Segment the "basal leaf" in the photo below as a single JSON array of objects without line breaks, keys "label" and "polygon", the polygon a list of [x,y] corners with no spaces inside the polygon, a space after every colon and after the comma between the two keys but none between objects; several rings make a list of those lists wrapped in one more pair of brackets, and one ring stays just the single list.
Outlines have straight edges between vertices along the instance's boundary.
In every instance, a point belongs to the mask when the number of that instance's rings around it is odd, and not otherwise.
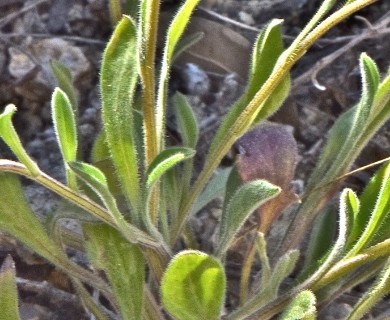
[{"label": "basal leaf", "polygon": [[264,180],[255,180],[247,183],[241,187],[235,192],[225,210],[222,214],[220,226],[218,246],[216,252],[217,256],[223,256],[228,248],[235,235],[252,212],[262,204],[278,195],[282,189]]},{"label": "basal leaf", "polygon": [[103,224],[91,224],[83,226],[87,239],[87,252],[89,257],[96,268],[105,271],[113,290],[113,293],[119,306],[121,314],[121,318],[126,320],[141,319],[142,315],[144,291],[145,271],[145,262],[142,254],[140,250],[137,246],[130,243],[122,237],[120,233],[111,227]]},{"label": "basal leaf", "polygon": [[73,189],[77,189],[77,183],[75,177],[72,172],[69,171],[66,164],[71,161],[76,161],[77,157],[77,149],[78,145],[77,138],[77,132],[75,116],[71,103],[65,92],[58,88],[56,88],[52,96],[51,106],[52,110],[52,116],[54,124],[54,128],[66,168],[68,185]]},{"label": "basal leaf", "polygon": [[107,141],[115,167],[125,195],[133,209],[134,219],[138,222],[137,212],[139,208],[140,194],[138,161],[134,135],[133,112],[132,107],[135,88],[138,78],[136,52],[136,28],[133,21],[128,17],[123,17],[117,26],[114,33],[109,42],[103,56],[101,72],[102,112],[103,123]]},{"label": "basal leaf", "polygon": [[282,314],[279,319],[282,320],[316,320],[316,297],[310,290],[306,290],[299,293],[288,306],[286,310]]},{"label": "basal leaf", "polygon": [[199,251],[188,250],[181,252],[174,257],[168,266],[162,279],[161,288],[161,293],[162,303],[164,307],[175,320],[197,320],[202,319],[215,320],[219,319],[225,295],[226,280],[223,268],[220,262],[215,258]]},{"label": "basal leaf", "polygon": [[12,256],[7,256],[2,265],[0,269],[0,302],[1,318],[4,320],[19,320],[18,301],[18,296],[16,282],[16,274],[14,262],[11,257]]},{"label": "basal leaf", "polygon": [[182,147],[173,147],[166,149],[159,154],[152,162],[149,167],[147,173],[147,185],[149,188],[166,172],[174,166],[180,162],[190,158],[194,156],[195,152],[193,149]]},{"label": "basal leaf", "polygon": [[57,82],[58,86],[64,91],[67,96],[68,97],[73,109],[74,113],[77,114],[78,104],[77,100],[77,95],[73,85],[72,76],[68,68],[57,60],[53,60],[51,63],[51,67]]}]

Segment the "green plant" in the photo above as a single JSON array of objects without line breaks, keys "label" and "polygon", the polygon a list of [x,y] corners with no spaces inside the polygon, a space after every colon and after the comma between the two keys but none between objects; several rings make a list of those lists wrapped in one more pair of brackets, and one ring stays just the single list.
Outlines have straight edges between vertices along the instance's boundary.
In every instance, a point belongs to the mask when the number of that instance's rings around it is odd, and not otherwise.
[{"label": "green plant", "polygon": [[[53,121],[64,162],[67,181],[65,185],[46,175],[26,153],[11,122],[16,106],[8,105],[0,116],[0,135],[20,161],[0,159],[0,229],[15,237],[68,274],[85,306],[99,319],[114,317],[125,319],[167,319],[159,304],[175,319],[268,319],[282,311],[281,319],[315,319],[316,304],[324,303],[382,269],[380,277],[353,310],[348,319],[358,319],[377,301],[388,292],[390,241],[388,227],[390,208],[390,164],[385,164],[373,178],[359,198],[351,189],[343,189],[340,199],[337,241],[317,241],[330,225],[332,215],[321,210],[338,189],[338,178],[345,174],[368,141],[390,115],[390,73],[381,80],[375,63],[364,53],[360,59],[363,88],[360,102],[341,116],[333,127],[321,157],[309,181],[307,194],[295,215],[285,240],[269,261],[265,234],[279,212],[297,198],[288,187],[295,168],[295,143],[279,126],[260,124],[280,107],[287,96],[290,86],[290,70],[316,40],[334,25],[375,0],[350,0],[328,16],[336,1],[325,0],[313,18],[287,49],[282,48],[281,20],[272,20],[259,35],[255,44],[247,89],[225,118],[212,142],[202,170],[193,183],[193,158],[199,134],[196,119],[184,96],[177,94],[174,98],[174,110],[183,146],[168,146],[165,136],[167,89],[171,63],[180,47],[179,40],[198,0],[186,0],[176,15],[168,30],[160,69],[156,71],[155,58],[159,0],[142,0],[140,4],[138,22],[126,16],[118,23],[104,53],[101,71],[102,116],[103,130],[96,141],[92,154],[93,164],[84,163],[77,153],[77,100],[72,88],[70,75],[61,65],[54,63],[53,68],[60,86],[54,91],[52,99]],[[261,223],[252,253],[244,264],[241,288],[241,306],[222,315],[226,291],[226,278],[223,265],[227,252],[243,223],[258,208]],[[215,252],[209,254],[184,248],[176,253],[177,241],[190,232],[185,229],[186,220],[226,189],[225,200]],[[239,163],[232,170],[213,175],[221,160],[238,139],[249,139],[252,128],[263,137],[271,136],[276,147],[257,160],[263,165],[277,156],[288,159],[281,168],[268,171],[247,168]],[[21,186],[15,174],[24,176],[46,187],[61,196],[70,209],[57,211],[44,227],[24,200]],[[300,241],[317,216],[303,270],[297,277],[296,284],[280,292],[281,283],[293,270],[298,259]],[[13,274],[8,260],[0,273],[2,303],[8,301],[9,319],[15,319],[16,290],[12,283]],[[76,243],[85,250],[92,267],[104,271],[104,278],[72,262],[62,248]],[[248,298],[248,275],[256,252],[262,265],[259,289]],[[60,220],[71,217],[81,222],[84,240],[61,227]],[[110,303],[111,313],[87,291],[85,283],[107,298]],[[268,138],[262,138],[265,145]]]}]

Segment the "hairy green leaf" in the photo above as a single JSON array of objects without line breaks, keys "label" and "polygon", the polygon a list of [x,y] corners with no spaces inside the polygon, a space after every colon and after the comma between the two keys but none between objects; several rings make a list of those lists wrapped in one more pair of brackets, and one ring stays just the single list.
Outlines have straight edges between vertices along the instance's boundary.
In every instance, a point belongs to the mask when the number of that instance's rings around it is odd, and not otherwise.
[{"label": "hairy green leaf", "polygon": [[0,114],[0,136],[13,152],[21,163],[23,163],[28,169],[32,175],[36,176],[40,174],[40,171],[37,165],[26,152],[14,127],[12,123],[12,116],[16,111],[16,107],[11,104],[6,106],[2,114]]},{"label": "hairy green leaf", "polygon": [[11,256],[7,256],[2,265],[0,269],[0,302],[1,318],[4,320],[19,320],[18,301],[18,296],[16,282],[16,272],[14,262]]},{"label": "hairy green leaf", "polygon": [[58,86],[64,91],[67,96],[68,97],[73,109],[74,113],[77,114],[78,106],[78,101],[76,92],[73,85],[72,76],[68,68],[57,60],[53,60],[51,63],[51,67],[57,82]]},{"label": "hairy green leaf", "polygon": [[103,56],[101,72],[102,112],[103,123],[107,141],[115,167],[125,195],[129,202],[132,208],[133,218],[139,222],[138,212],[140,203],[140,187],[138,161],[134,137],[133,112],[132,107],[135,88],[138,79],[136,59],[136,28],[133,21],[128,17],[123,17],[117,26],[114,33],[109,42]]},{"label": "hairy green leaf", "polygon": [[382,240],[386,239],[390,234],[388,227],[390,216],[390,200],[389,196],[390,192],[390,161],[380,169],[372,179],[361,196],[360,203],[360,210],[356,218],[353,228],[350,241],[351,245],[353,245],[347,256],[350,257],[358,253],[369,244],[373,245]]},{"label": "hairy green leaf", "polygon": [[195,148],[197,144],[199,136],[199,130],[197,120],[195,115],[185,96],[177,92],[174,97],[174,109],[175,115],[178,125],[178,129],[181,135],[183,141],[183,145],[190,148]]},{"label": "hairy green leaf", "polygon": [[77,157],[77,149],[78,145],[77,138],[77,132],[75,116],[71,103],[65,92],[58,88],[56,88],[52,96],[51,109],[52,107],[52,117],[57,138],[66,168],[68,186],[76,191],[77,187],[77,182],[75,176],[67,167],[67,162],[76,161]]},{"label": "hairy green leaf", "polygon": [[31,210],[24,196],[19,180],[14,174],[4,173],[0,173],[0,184],[2,187],[2,192],[0,192],[0,229],[16,238],[38,254],[57,266],[65,272],[105,291],[107,290],[105,283],[101,279],[70,261],[66,255],[58,245],[50,239],[39,220]]},{"label": "hairy green leaf", "polygon": [[220,262],[215,258],[199,251],[189,250],[181,252],[174,257],[168,266],[163,277],[161,287],[161,294],[163,306],[175,320],[195,320],[202,319],[215,320],[219,319],[225,295],[226,280],[223,268]]},{"label": "hairy green leaf", "polygon": [[264,180],[255,180],[245,184],[235,192],[222,215],[220,227],[218,247],[216,251],[217,256],[223,256],[228,248],[235,235],[252,212],[262,204],[278,195],[282,189]]},{"label": "hairy green leaf", "polygon": [[282,320],[316,320],[316,297],[310,290],[306,290],[299,293],[288,306],[286,310],[282,314],[279,319]]},{"label": "hairy green leaf", "polygon": [[119,306],[121,314],[121,318],[126,320],[141,319],[143,305],[145,272],[145,262],[142,254],[139,248],[125,240],[119,232],[107,225],[99,224],[84,225],[84,229],[87,239],[87,252],[89,257],[96,268],[105,271],[113,290],[113,293]]},{"label": "hairy green leaf", "polygon": [[157,136],[158,143],[162,145],[163,143],[165,131],[165,114],[169,74],[173,56],[176,46],[183,33],[193,11],[200,0],[186,0],[184,3],[176,14],[168,30],[167,35],[166,43],[165,45],[161,67],[159,84],[157,101],[156,120],[157,130],[156,130],[158,137]]},{"label": "hairy green leaf", "polygon": [[[262,31],[256,41],[252,56],[252,67],[249,75],[249,79],[246,91],[242,97],[236,102],[224,119],[214,138],[210,148],[209,157],[220,142],[229,132],[233,124],[244,110],[249,102],[253,99],[255,95],[271,74],[279,57],[284,50],[282,42],[281,27],[282,20],[278,19],[273,19]],[[269,101],[267,107],[270,112],[264,110],[265,114],[271,114],[280,106],[283,99],[278,100],[277,97],[282,98],[282,94],[289,85],[290,81],[289,76],[285,78],[274,92],[275,96],[273,100],[269,97]],[[256,122],[260,121],[260,114],[258,114],[256,120]],[[253,124],[248,123],[248,128]]]},{"label": "hairy green leaf", "polygon": [[149,188],[167,171],[180,162],[190,158],[194,156],[195,152],[193,149],[182,147],[172,147],[167,149],[166,149],[159,154],[152,162],[149,167],[147,171],[147,185]]},{"label": "hairy green leaf", "polygon": [[389,258],[385,266],[375,282],[372,286],[364,295],[356,305],[348,316],[347,320],[358,320],[364,318],[368,311],[385,296],[390,292],[390,261]]}]

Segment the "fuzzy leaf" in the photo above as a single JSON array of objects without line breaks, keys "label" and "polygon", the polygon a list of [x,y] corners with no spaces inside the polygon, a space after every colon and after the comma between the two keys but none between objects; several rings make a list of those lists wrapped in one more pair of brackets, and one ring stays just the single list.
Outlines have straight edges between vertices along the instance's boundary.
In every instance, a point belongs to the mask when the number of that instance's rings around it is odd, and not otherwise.
[{"label": "fuzzy leaf", "polygon": [[4,173],[0,173],[0,184],[2,187],[2,192],[0,192],[0,230],[8,233],[23,243],[39,255],[43,257],[67,273],[89,283],[98,288],[107,289],[101,278],[95,277],[84,269],[70,261],[60,247],[49,237],[38,219],[32,211],[25,199],[19,180],[14,174]]},{"label": "fuzzy leaf", "polygon": [[163,151],[153,160],[148,169],[147,174],[147,185],[149,188],[166,172],[180,162],[190,158],[194,156],[195,152],[193,149],[182,147],[172,147]]},{"label": "fuzzy leaf", "polygon": [[[271,74],[279,57],[283,51],[281,32],[281,26],[282,20],[278,19],[274,19],[264,28],[257,39],[252,55],[252,67],[249,76],[248,85],[246,91],[243,95],[234,105],[224,119],[213,140],[210,150],[209,155],[211,155],[216,147],[228,134],[233,124],[249,103],[254,97],[257,92],[265,82]],[[273,103],[269,102],[268,109],[273,112],[276,111],[277,103]],[[279,88],[284,88],[286,84],[284,79],[275,92],[276,96],[280,96],[278,92]],[[256,122],[260,120],[257,115]],[[248,123],[249,128],[252,123]]]},{"label": "fuzzy leaf", "polygon": [[370,124],[370,115],[373,108],[373,103],[375,95],[378,89],[378,82],[379,74],[374,63],[366,54],[362,54],[360,58],[360,68],[362,75],[363,90],[360,102],[355,106],[340,116],[332,128],[328,140],[327,144],[313,173],[308,184],[308,188],[321,182],[324,178],[329,180],[341,175],[350,167],[357,155],[356,150],[360,150],[364,146],[359,144],[366,130]]},{"label": "fuzzy leaf", "polygon": [[354,320],[363,319],[370,309],[377,303],[385,296],[390,292],[390,260],[388,260],[379,276],[377,278],[375,282],[371,287],[364,295],[356,305],[348,316],[347,320]]},{"label": "fuzzy leaf", "polygon": [[278,195],[282,189],[264,180],[255,180],[245,184],[235,192],[222,215],[219,234],[218,248],[216,251],[217,256],[223,256],[228,248],[235,235],[252,212],[262,204]]},{"label": "fuzzy leaf", "polygon": [[140,193],[137,151],[134,139],[133,110],[132,109],[134,93],[138,78],[136,52],[136,28],[133,21],[128,17],[123,17],[117,26],[104,52],[101,71],[102,115],[107,144],[108,144],[115,167],[125,195],[134,210],[135,218],[137,221],[137,211],[140,199]]},{"label": "fuzzy leaf", "polygon": [[[51,104],[54,127],[56,134],[65,165],[68,162],[77,160],[77,132],[75,116],[71,103],[65,92],[58,88],[56,88],[52,96],[52,100]],[[68,185],[73,189],[77,189],[77,183],[74,174],[66,167]]]},{"label": "fuzzy leaf", "polygon": [[174,110],[180,133],[183,141],[183,145],[190,148],[195,148],[198,141],[199,133],[198,123],[197,122],[196,117],[190,105],[189,105],[185,96],[177,92],[174,97]]},{"label": "fuzzy leaf", "polygon": [[126,240],[113,228],[103,224],[91,224],[83,226],[87,239],[87,252],[89,257],[96,268],[105,271],[113,290],[113,293],[119,306],[121,314],[121,318],[130,320],[142,318],[145,274],[145,262],[142,254],[139,248]]},{"label": "fuzzy leaf", "polygon": [[25,150],[15,129],[12,123],[12,116],[16,111],[16,107],[11,104],[5,107],[4,111],[0,115],[0,136],[13,152],[21,163],[25,165],[28,169],[32,175],[36,176],[40,174],[40,171],[37,165],[29,156]]},{"label": "fuzzy leaf", "polygon": [[170,68],[176,45],[181,37],[189,21],[191,14],[200,0],[186,0],[184,3],[176,14],[167,32],[167,37],[161,67],[159,84],[157,101],[156,120],[158,140],[161,144],[164,136],[165,117],[165,113],[167,94],[168,83]]},{"label": "fuzzy leaf", "polygon": [[226,281],[224,271],[220,262],[215,258],[199,251],[188,250],[181,252],[174,257],[168,266],[162,279],[161,290],[162,303],[164,307],[175,320],[195,320],[202,319],[215,320],[219,318],[224,300]]},{"label": "fuzzy leaf", "polygon": [[380,169],[371,180],[364,191],[360,199],[360,210],[356,218],[351,235],[350,242],[353,246],[348,254],[350,256],[356,254],[368,245],[368,244],[373,245],[388,237],[390,234],[388,227],[390,216],[390,200],[389,196],[390,192],[390,161]]},{"label": "fuzzy leaf", "polygon": [[282,314],[279,319],[282,320],[316,320],[316,299],[314,294],[310,290],[306,290],[299,293],[293,300]]},{"label": "fuzzy leaf", "polygon": [[18,306],[18,296],[16,282],[16,274],[14,262],[11,257],[12,256],[7,256],[2,265],[0,269],[0,302],[1,318],[4,320],[16,320],[20,319],[19,315]]},{"label": "fuzzy leaf", "polygon": [[299,250],[290,250],[279,259],[272,273],[272,275],[269,281],[269,286],[267,289],[269,299],[276,298],[279,288],[283,280],[292,273],[295,267],[298,260],[299,254]]},{"label": "fuzzy leaf", "polygon": [[57,82],[58,86],[64,91],[67,96],[68,97],[73,109],[74,113],[77,114],[78,105],[77,100],[77,95],[73,85],[72,76],[68,68],[55,59],[51,63],[51,67]]}]

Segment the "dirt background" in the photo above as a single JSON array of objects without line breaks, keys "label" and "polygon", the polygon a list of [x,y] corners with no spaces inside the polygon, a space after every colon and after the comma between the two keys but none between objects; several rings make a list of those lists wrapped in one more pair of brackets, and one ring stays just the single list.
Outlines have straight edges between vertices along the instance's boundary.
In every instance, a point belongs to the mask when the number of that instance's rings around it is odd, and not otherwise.
[{"label": "dirt background", "polygon": [[[66,65],[71,71],[78,94],[80,112],[79,131],[84,157],[88,160],[92,143],[100,129],[99,68],[102,51],[112,31],[106,0],[0,0],[0,111],[11,102],[19,108],[15,118],[15,125],[28,151],[37,161],[40,167],[55,178],[64,181],[64,174],[50,115],[50,97],[56,84],[49,63],[54,59]],[[271,18],[284,18],[283,28],[286,45],[299,32],[319,5],[317,0],[287,0],[210,1],[204,0],[186,33],[204,32],[204,38],[177,62],[172,73],[170,94],[178,90],[187,95],[197,114],[202,134],[198,158],[199,162],[222,117],[243,90],[253,42],[262,26]],[[359,12],[359,17],[350,18],[332,30],[314,46],[292,71],[293,83],[290,97],[272,120],[288,125],[293,131],[299,145],[299,161],[296,176],[297,183],[303,188],[326,137],[326,132],[338,116],[358,100],[361,84],[357,58],[364,50],[377,62],[381,72],[385,73],[389,65],[390,1],[383,0]],[[21,301],[22,319],[88,319],[65,276],[6,235],[0,233],[0,262],[11,253],[16,263]],[[218,203],[215,207],[204,211],[190,223],[204,251],[210,250],[219,215]],[[390,126],[381,129],[356,163],[356,167],[390,156]],[[58,200],[53,194],[24,180],[27,196],[34,210],[43,218],[56,208]],[[321,315],[320,319],[342,319],[366,287],[362,286],[343,297]],[[390,304],[384,300],[366,319],[390,319]],[[162,30],[180,1],[167,0],[162,2]],[[360,190],[370,177],[370,171],[357,174],[347,182],[353,189]],[[13,158],[8,149],[0,141],[0,153],[2,158]],[[233,258],[230,270],[232,279],[239,270]],[[175,121],[168,121],[170,133],[175,136]],[[228,155],[223,164],[228,165],[235,160]],[[234,285],[230,292],[230,303],[234,303]],[[236,262],[242,260],[242,253],[237,252]],[[158,40],[163,44],[163,35]]]}]

